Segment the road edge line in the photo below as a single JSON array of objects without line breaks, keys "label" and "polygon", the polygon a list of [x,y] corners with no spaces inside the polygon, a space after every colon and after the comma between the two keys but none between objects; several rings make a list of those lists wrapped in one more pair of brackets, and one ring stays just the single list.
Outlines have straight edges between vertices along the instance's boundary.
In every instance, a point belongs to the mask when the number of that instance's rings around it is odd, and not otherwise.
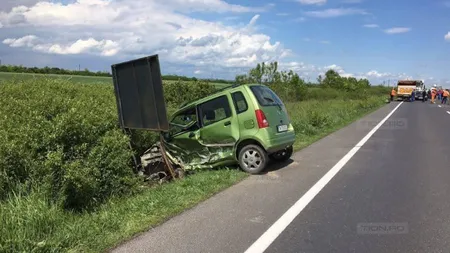
[{"label": "road edge line", "polygon": [[301,212],[313,199],[329,182],[369,139],[389,118],[403,103],[402,101],[384,118],[343,157],[299,199],[263,234],[244,252],[247,253],[261,253],[265,251],[286,228]]}]

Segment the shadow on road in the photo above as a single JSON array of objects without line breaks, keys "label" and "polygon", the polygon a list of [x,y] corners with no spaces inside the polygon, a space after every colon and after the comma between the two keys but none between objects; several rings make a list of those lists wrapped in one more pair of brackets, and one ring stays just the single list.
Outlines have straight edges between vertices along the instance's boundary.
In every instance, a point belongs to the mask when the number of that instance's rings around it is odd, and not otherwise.
[{"label": "shadow on road", "polygon": [[292,163],[295,161],[291,159],[288,160],[283,162],[270,161],[267,168],[261,173],[260,174],[260,175],[264,175],[270,172],[276,171],[287,167]]}]

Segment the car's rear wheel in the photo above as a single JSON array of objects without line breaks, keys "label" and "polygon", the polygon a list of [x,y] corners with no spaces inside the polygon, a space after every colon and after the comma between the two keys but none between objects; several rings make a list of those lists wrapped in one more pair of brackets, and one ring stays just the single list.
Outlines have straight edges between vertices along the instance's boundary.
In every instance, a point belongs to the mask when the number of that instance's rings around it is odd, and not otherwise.
[{"label": "car's rear wheel", "polygon": [[272,154],[271,154],[270,158],[276,161],[287,161],[292,156],[293,152],[293,148],[294,147],[290,146],[289,147],[285,149]]},{"label": "car's rear wheel", "polygon": [[263,171],[266,167],[269,159],[266,151],[257,145],[251,144],[246,146],[245,146],[240,150],[238,158],[239,164],[241,169],[251,174],[257,174]]}]

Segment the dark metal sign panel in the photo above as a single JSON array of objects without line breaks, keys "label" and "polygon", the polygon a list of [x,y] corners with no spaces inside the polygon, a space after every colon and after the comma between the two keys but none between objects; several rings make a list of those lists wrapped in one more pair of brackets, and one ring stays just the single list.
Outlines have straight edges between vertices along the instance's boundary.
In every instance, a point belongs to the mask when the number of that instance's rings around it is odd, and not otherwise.
[{"label": "dark metal sign panel", "polygon": [[154,55],[146,57],[112,65],[112,73],[117,105],[118,109],[119,121],[122,128],[137,129],[143,129],[159,131],[168,131],[169,127],[163,91],[162,80],[158,55]]}]

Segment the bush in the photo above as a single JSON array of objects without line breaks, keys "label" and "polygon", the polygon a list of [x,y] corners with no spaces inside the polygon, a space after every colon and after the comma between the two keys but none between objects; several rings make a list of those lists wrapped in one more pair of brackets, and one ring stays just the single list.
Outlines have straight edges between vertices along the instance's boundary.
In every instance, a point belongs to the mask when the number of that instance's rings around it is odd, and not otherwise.
[{"label": "bush", "polygon": [[37,187],[44,188],[54,201],[62,201],[65,206],[70,207],[90,206],[94,202],[101,202],[112,194],[131,192],[136,181],[129,164],[132,152],[128,147],[128,138],[117,129],[117,114],[114,97],[111,87],[100,85],[76,85],[59,80],[36,79],[12,84],[4,84],[0,86],[0,116],[0,169],[2,176],[0,197],[5,197],[7,193],[16,190],[31,189]]},{"label": "bush", "polygon": [[164,85],[164,91],[166,99],[167,105],[170,107],[177,107],[181,104],[201,98],[207,96],[212,93],[216,90],[214,86],[207,82],[202,81],[188,82],[178,81],[173,82],[166,82]]},{"label": "bush", "polygon": [[[91,208],[113,195],[129,195],[138,189],[139,180],[133,172],[132,156],[141,154],[157,140],[159,134],[148,131],[132,131],[131,137],[135,148],[134,153],[129,147],[129,137],[119,129],[116,103],[112,85],[75,84],[61,79],[38,78],[27,80],[14,80],[0,85],[0,167],[0,198],[4,198],[12,192],[26,193],[37,188],[42,192],[46,192],[49,199],[67,208]],[[163,85],[168,105],[169,116],[182,102],[204,96],[214,91],[214,87],[207,82],[168,82]]]}]

